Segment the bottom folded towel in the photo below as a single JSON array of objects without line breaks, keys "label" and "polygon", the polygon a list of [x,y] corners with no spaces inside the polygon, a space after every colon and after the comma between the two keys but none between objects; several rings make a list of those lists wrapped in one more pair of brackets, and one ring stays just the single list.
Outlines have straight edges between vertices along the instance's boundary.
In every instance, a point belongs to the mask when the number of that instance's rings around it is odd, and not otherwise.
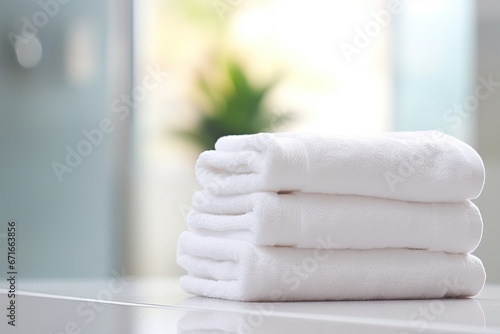
[{"label": "bottom folded towel", "polygon": [[475,296],[483,289],[485,278],[484,267],[479,259],[472,255],[404,249],[350,250],[336,250],[328,249],[328,238],[320,240],[317,249],[303,249],[288,247],[276,247],[256,246],[248,242],[203,236],[190,232],[183,232],[179,238],[177,261],[189,274],[180,278],[181,287],[189,293],[202,296],[244,301],[286,301],[396,299],[414,299]]}]

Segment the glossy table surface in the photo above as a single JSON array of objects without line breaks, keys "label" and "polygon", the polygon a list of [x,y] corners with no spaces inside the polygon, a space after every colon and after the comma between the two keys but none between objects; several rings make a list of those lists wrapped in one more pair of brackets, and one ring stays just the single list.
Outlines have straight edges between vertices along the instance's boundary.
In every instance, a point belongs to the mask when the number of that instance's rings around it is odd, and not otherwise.
[{"label": "glossy table surface", "polygon": [[16,301],[16,328],[7,325],[6,306],[8,301],[5,282],[0,283],[0,295],[3,313],[0,325],[1,333],[42,333],[46,334],[77,333],[372,333],[500,333],[500,286],[486,286],[482,293],[473,299],[329,302],[243,303],[190,296],[180,289],[176,279],[139,279],[115,277],[107,280],[93,281],[18,281]]}]

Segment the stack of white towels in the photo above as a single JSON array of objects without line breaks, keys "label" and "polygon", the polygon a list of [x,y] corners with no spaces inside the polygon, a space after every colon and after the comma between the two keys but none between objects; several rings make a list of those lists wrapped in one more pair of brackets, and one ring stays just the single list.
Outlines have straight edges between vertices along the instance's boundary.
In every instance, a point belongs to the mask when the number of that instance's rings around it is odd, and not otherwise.
[{"label": "stack of white towels", "polygon": [[474,296],[480,292],[485,283],[485,272],[481,261],[470,253],[478,246],[482,235],[482,220],[478,209],[470,200],[479,196],[484,184],[485,172],[481,158],[473,148],[457,139],[436,131],[400,132],[368,136],[345,136],[291,133],[262,134],[222,137],[216,144],[216,150],[201,153],[196,166],[196,176],[203,189],[194,195],[188,220],[189,230],[179,236],[177,260],[188,274],[180,279],[181,288],[194,295],[244,301],[364,300],[369,299],[412,299]]}]

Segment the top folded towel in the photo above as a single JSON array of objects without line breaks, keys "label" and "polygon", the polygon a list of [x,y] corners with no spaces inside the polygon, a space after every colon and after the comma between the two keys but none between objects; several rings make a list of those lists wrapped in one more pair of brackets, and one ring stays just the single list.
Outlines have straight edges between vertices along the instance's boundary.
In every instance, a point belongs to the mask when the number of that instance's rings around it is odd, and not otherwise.
[{"label": "top folded towel", "polygon": [[215,194],[238,194],[262,191],[279,192],[298,191],[302,192],[369,196],[392,199],[423,202],[454,202],[478,197],[483,187],[485,175],[483,162],[475,150],[468,145],[457,139],[437,131],[419,131],[417,132],[397,132],[378,135],[358,136],[325,135],[297,133],[279,133],[275,134],[263,133],[253,135],[229,136],[220,138],[215,145],[216,150],[203,152],[197,161],[196,170],[197,179],[204,188]]}]

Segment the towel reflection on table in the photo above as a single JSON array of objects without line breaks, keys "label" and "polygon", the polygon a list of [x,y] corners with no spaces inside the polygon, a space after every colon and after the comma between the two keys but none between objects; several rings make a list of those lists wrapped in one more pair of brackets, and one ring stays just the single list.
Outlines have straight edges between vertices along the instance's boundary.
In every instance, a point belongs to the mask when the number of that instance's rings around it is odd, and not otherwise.
[{"label": "towel reflection on table", "polygon": [[426,330],[459,330],[463,332],[480,332],[485,328],[486,323],[483,310],[479,302],[473,299],[443,300],[374,301],[364,302],[313,302],[291,303],[249,303],[228,301],[201,297],[195,297],[186,300],[182,305],[193,310],[187,312],[178,322],[178,334],[197,333],[237,333],[241,334],[258,333],[375,333],[420,333]]}]

